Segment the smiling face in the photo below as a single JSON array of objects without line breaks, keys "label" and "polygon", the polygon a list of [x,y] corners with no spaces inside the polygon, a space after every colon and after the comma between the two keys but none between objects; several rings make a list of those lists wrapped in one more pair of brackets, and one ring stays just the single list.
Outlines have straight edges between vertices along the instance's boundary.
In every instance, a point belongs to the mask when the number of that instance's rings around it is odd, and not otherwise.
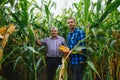
[{"label": "smiling face", "polygon": [[54,38],[56,38],[58,34],[58,29],[56,28],[52,28],[51,31],[51,36]]},{"label": "smiling face", "polygon": [[76,24],[74,19],[72,18],[71,18],[67,20],[67,24],[70,29],[73,30]]}]

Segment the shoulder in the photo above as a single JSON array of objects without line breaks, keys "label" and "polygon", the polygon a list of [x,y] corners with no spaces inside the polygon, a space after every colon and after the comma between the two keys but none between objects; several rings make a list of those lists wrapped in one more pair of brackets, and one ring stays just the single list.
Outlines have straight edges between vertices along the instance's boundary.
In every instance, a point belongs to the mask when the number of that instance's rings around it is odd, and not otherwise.
[{"label": "shoulder", "polygon": [[43,39],[45,41],[47,41],[51,39],[51,37],[48,37]]},{"label": "shoulder", "polygon": [[61,41],[65,41],[65,40],[62,36],[58,36],[58,40]]},{"label": "shoulder", "polygon": [[58,36],[58,39],[63,39],[63,40],[65,39],[61,36]]},{"label": "shoulder", "polygon": [[68,32],[68,37],[70,34],[70,32]]},{"label": "shoulder", "polygon": [[84,31],[80,28],[77,27],[76,30],[77,33],[83,33],[84,35]]}]

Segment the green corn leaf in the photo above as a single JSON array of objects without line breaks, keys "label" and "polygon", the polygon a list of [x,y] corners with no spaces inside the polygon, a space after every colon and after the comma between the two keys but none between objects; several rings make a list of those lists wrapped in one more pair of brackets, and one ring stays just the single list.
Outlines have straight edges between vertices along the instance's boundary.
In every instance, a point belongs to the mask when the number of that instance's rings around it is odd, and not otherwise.
[{"label": "green corn leaf", "polygon": [[108,7],[106,7],[105,11],[101,17],[100,18],[98,22],[90,26],[93,27],[98,27],[107,16],[109,14],[113,11],[117,9],[118,6],[120,6],[120,0],[115,0],[114,2],[108,5]]},{"label": "green corn leaf", "polygon": [[73,51],[78,52],[79,52],[83,49],[85,49],[85,47],[79,46],[77,46],[77,47],[73,49]]},{"label": "green corn leaf", "polygon": [[76,47],[72,50],[72,52],[77,53],[84,49],[85,49],[91,52],[95,52],[94,51],[91,47],[89,47],[78,46]]},{"label": "green corn leaf", "polygon": [[101,9],[101,0],[98,0],[97,5],[97,17],[96,15],[98,21],[100,14],[99,13]]},{"label": "green corn leaf", "polygon": [[9,58],[16,50],[20,49],[18,47],[14,48],[8,55],[3,56],[3,58],[0,62],[1,65],[7,58]]},{"label": "green corn leaf", "polygon": [[37,70],[39,66],[42,59],[40,57],[36,64],[36,70]]},{"label": "green corn leaf", "polygon": [[1,77],[3,76],[0,76],[0,80],[6,80],[8,79]]},{"label": "green corn leaf", "polygon": [[114,0],[108,0],[106,4],[107,5],[108,5]]},{"label": "green corn leaf", "polygon": [[35,36],[33,31],[32,26],[28,28],[29,35],[29,39],[31,43],[32,46],[34,46],[35,40]]},{"label": "green corn leaf", "polygon": [[78,10],[79,10],[78,3],[73,3],[72,5]]},{"label": "green corn leaf", "polygon": [[22,60],[22,56],[18,56],[16,60],[15,61],[13,71],[15,70],[17,64],[20,60],[21,58]]},{"label": "green corn leaf", "polygon": [[84,7],[85,5],[84,11],[84,15],[85,13],[84,18],[85,16],[84,20],[87,24],[88,13],[90,4],[90,0],[84,0]]},{"label": "green corn leaf", "polygon": [[94,65],[91,61],[87,61],[87,63],[96,74],[100,77],[100,76],[96,69]]},{"label": "green corn leaf", "polygon": [[16,0],[9,0],[11,5],[13,6],[15,1]]},{"label": "green corn leaf", "polygon": [[49,19],[50,11],[49,10],[49,6],[45,5],[45,10],[47,17],[48,21]]},{"label": "green corn leaf", "polygon": [[33,47],[29,47],[27,48],[33,52],[33,53],[37,53],[38,55],[38,53]]}]

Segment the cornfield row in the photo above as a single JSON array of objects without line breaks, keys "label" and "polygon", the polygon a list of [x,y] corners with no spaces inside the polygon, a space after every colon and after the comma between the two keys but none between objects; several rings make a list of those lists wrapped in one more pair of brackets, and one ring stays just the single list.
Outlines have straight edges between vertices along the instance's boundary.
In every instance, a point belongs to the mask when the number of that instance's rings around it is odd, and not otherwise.
[{"label": "cornfield row", "polygon": [[[71,16],[75,18],[77,22],[77,26],[83,29],[86,33],[86,37],[84,41],[86,42],[86,47],[87,51],[85,55],[87,58],[86,65],[87,63],[84,74],[84,79],[82,80],[120,80],[120,12],[117,7],[120,7],[120,0],[99,0],[95,3],[94,3],[90,0],[80,0],[79,3],[73,3],[73,6],[77,11],[72,10],[70,7],[67,11],[67,9],[63,9],[62,15],[57,15],[59,16],[54,17],[54,13],[53,15],[50,10],[55,7],[56,7],[56,3],[51,0],[40,0],[40,5],[34,0],[1,0],[0,3],[0,38],[2,42],[0,42],[1,46],[0,51],[0,65],[1,63],[0,72],[0,80],[45,80],[45,69],[46,65],[45,60],[45,52],[46,48],[44,46],[42,47],[37,46],[35,42],[35,34],[40,35],[36,38],[42,39],[51,35],[49,33],[50,26],[57,26],[59,30],[59,35],[63,36],[66,39],[67,34],[69,30],[66,23],[66,19]],[[63,76],[64,80],[70,80],[71,76],[67,68],[69,67],[69,66],[67,62],[65,62],[64,72]],[[58,80],[59,76],[60,69],[58,69],[56,73],[56,80]],[[4,40],[3,40],[5,36],[5,33],[9,33],[10,35]],[[15,27],[11,28],[10,29],[11,32],[6,32],[8,31],[11,24]],[[105,5],[103,7],[102,4],[104,1]],[[34,12],[37,10],[39,12]],[[3,31],[4,33],[1,32]]]}]

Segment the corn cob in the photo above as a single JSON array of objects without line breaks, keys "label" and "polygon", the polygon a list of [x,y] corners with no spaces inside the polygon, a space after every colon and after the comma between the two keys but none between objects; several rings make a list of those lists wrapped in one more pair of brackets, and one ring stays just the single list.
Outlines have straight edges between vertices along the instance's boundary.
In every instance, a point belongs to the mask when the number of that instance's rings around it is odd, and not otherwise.
[{"label": "corn cob", "polygon": [[4,36],[4,40],[3,38],[1,46],[3,50],[8,40],[9,35],[14,31],[15,31],[15,26],[12,24],[10,24]]},{"label": "corn cob", "polygon": [[14,30],[15,32],[15,26],[12,24],[10,24],[6,32],[7,33],[11,34]]},{"label": "corn cob", "polygon": [[[0,49],[0,60],[1,62],[3,55],[3,51],[1,47]],[[0,66],[0,71],[1,69],[1,64]]]},{"label": "corn cob", "polygon": [[58,49],[64,53],[66,53],[70,51],[71,50],[67,47],[60,45]]},{"label": "corn cob", "polygon": [[4,34],[7,28],[5,27],[1,27],[0,29],[0,33],[1,35]]},{"label": "corn cob", "polygon": [[[0,51],[0,62],[2,59],[3,55],[3,51],[6,44],[8,40],[9,35],[15,30],[15,26],[12,24],[10,24],[8,28],[8,29],[5,27],[0,28],[0,37],[2,40],[0,43],[1,44]],[[0,71],[1,69],[1,64],[0,66]],[[7,30],[7,31],[6,32],[6,30]]]}]

